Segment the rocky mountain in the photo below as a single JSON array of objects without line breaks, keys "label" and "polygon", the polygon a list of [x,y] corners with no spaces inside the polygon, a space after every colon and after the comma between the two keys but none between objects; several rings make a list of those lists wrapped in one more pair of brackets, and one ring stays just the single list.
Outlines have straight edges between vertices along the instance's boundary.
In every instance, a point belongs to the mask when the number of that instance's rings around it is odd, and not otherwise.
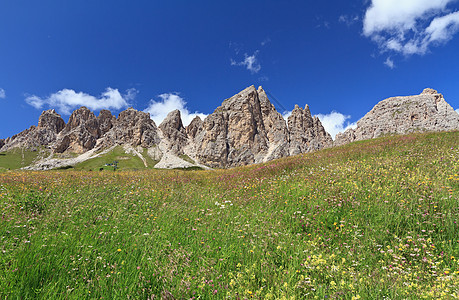
[{"label": "rocky mountain", "polygon": [[392,134],[404,134],[412,132],[435,131],[444,131],[459,130],[459,115],[445,100],[443,95],[432,89],[427,88],[419,95],[403,97],[394,97],[386,99],[378,103],[373,109],[357,122],[357,129],[349,129],[344,132],[337,135],[335,140],[334,145],[338,146],[355,141],[376,138],[383,135]]},{"label": "rocky mountain", "polygon": [[4,140],[3,145],[0,149],[2,151],[6,151],[15,148],[21,147],[29,149],[37,149],[42,146],[48,146],[52,144],[56,141],[57,136],[66,126],[64,121],[59,114],[56,113],[54,109],[45,111],[39,116],[38,126],[33,126],[15,135]]},{"label": "rocky mountain", "polygon": [[288,127],[290,131],[290,138],[289,153],[292,155],[319,150],[326,147],[330,147],[333,145],[333,141],[330,135],[325,130],[317,116],[312,117],[308,105],[303,109],[297,105],[288,119]]},{"label": "rocky mountain", "polygon": [[296,105],[287,122],[271,103],[262,87],[250,86],[234,96],[223,101],[222,105],[203,120],[197,116],[186,128],[183,124],[179,110],[172,111],[158,127],[147,113],[128,108],[116,117],[107,110],[101,110],[98,116],[85,107],[81,107],[72,113],[67,124],[54,110],[47,110],[41,114],[38,124],[6,140],[0,140],[0,151],[7,151],[16,148],[24,148],[35,151],[39,150],[48,153],[28,168],[33,169],[47,169],[75,164],[102,155],[117,146],[122,146],[125,151],[139,157],[148,168],[147,158],[155,161],[158,168],[170,168],[198,166],[204,168],[224,168],[263,162],[283,157],[314,151],[363,139],[374,138],[385,134],[424,131],[459,130],[459,116],[446,102],[441,94],[431,89],[427,89],[420,95],[416,96],[391,98],[380,102],[363,118],[357,124],[357,128],[348,130],[338,135],[334,142],[318,118],[312,116],[308,104],[304,109]]}]

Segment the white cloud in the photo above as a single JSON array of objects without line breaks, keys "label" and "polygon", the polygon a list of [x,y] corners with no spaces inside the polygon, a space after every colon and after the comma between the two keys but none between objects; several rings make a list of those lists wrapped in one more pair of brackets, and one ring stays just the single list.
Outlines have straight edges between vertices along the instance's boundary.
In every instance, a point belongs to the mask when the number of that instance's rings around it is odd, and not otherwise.
[{"label": "white cloud", "polygon": [[[346,122],[351,117],[340,113],[333,110],[330,114],[320,114],[316,115],[320,120],[324,128],[332,137],[334,140],[337,133],[342,132],[350,128],[356,128],[356,123],[352,123]],[[293,111],[285,111],[282,115],[285,121],[287,121]]]},{"label": "white cloud", "polygon": [[441,17],[435,18],[430,24],[428,28],[427,26],[426,32],[429,36],[431,42],[444,42],[449,41],[452,37],[459,29],[459,11],[454,13],[451,13]]},{"label": "white cloud", "polygon": [[326,114],[319,114],[317,115],[326,131],[331,135],[334,140],[336,135],[336,134],[340,132],[344,132],[346,130],[350,128],[356,128],[356,123],[350,123],[345,121],[351,118],[349,117],[351,116],[341,114],[341,113],[334,111],[330,112],[332,113]]},{"label": "white cloud", "polygon": [[181,112],[181,116],[182,122],[184,126],[188,126],[195,117],[198,116],[203,119],[208,115],[201,113],[197,112],[191,113],[186,107],[186,101],[178,95],[173,93],[166,93],[158,96],[161,100],[157,101],[151,100],[149,106],[143,111],[150,113],[150,117],[155,121],[156,125],[160,125],[161,123],[166,117],[168,113],[176,109],[177,109]]},{"label": "white cloud", "polygon": [[286,111],[282,113],[282,117],[285,118],[283,119],[287,121],[290,116],[292,113],[292,111]]},{"label": "white cloud", "polygon": [[234,66],[245,66],[252,74],[257,73],[261,70],[261,66],[259,62],[258,61],[257,57],[259,50],[255,51],[253,55],[249,56],[247,55],[249,54],[244,54],[245,57],[243,61],[239,62],[234,61],[236,60],[231,59],[231,65]]},{"label": "white cloud", "polygon": [[6,97],[6,93],[4,89],[0,88],[0,99],[5,99]]},{"label": "white cloud", "polygon": [[459,109],[456,109],[456,111],[459,115]]},{"label": "white cloud", "polygon": [[394,69],[395,67],[395,65],[393,61],[389,56],[384,63],[385,65],[391,69]]},{"label": "white cloud", "polygon": [[422,55],[428,51],[430,46],[444,43],[450,40],[459,29],[459,12],[452,12],[448,8],[449,4],[458,0],[372,0],[370,6],[367,10],[364,18],[363,27],[363,31],[364,35],[370,38],[378,44],[382,51],[392,51],[401,53],[405,55],[417,54]]},{"label": "white cloud", "polygon": [[107,88],[105,92],[100,97],[96,97],[82,92],[76,92],[70,89],[64,89],[52,94],[46,98],[42,98],[34,95],[28,96],[25,100],[28,104],[38,109],[40,109],[46,106],[53,108],[65,115],[71,114],[71,111],[81,106],[85,106],[91,110],[110,109],[120,109],[129,106],[129,101],[133,99],[138,92],[134,89],[129,89],[124,96],[117,89]]}]

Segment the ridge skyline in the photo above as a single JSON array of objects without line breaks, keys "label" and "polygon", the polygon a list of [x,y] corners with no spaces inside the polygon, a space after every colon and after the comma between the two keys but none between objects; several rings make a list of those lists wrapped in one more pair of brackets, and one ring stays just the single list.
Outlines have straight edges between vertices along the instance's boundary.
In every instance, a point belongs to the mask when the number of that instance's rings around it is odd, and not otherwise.
[{"label": "ridge skyline", "polygon": [[[420,95],[392,97],[379,102],[352,128],[337,134],[336,141],[332,139],[317,116],[312,116],[308,104],[304,109],[296,104],[287,120],[276,109],[261,86],[257,89],[252,85],[231,97],[226,99],[209,115],[202,119],[197,115],[188,126],[184,126],[180,111],[176,109],[168,113],[166,118],[157,126],[148,113],[129,108],[123,111],[116,118],[109,110],[100,110],[99,116],[84,106],[72,112],[67,123],[62,118],[54,109],[43,111],[36,127],[35,125],[7,139],[0,139],[0,151],[7,153],[19,149],[34,152],[37,157],[29,168],[39,170],[71,166],[96,157],[119,146],[123,147],[125,153],[133,153],[139,157],[148,169],[147,157],[153,161],[155,168],[186,168],[190,167],[209,168],[225,168],[264,162],[279,158],[305,153],[342,145],[356,141],[375,138],[388,134],[406,134],[412,132],[459,130],[459,114],[445,100],[442,94],[431,88],[424,89]],[[75,153],[78,157],[72,158]]]},{"label": "ridge skyline", "polygon": [[[118,114],[127,109],[132,108],[136,110],[149,113],[151,118],[158,127],[164,121],[169,113],[174,110],[180,110],[182,121],[185,127],[189,125],[193,119],[197,116],[204,119],[211,114],[213,110],[206,114],[198,111],[190,112],[187,107],[187,102],[177,94],[163,94],[159,96],[164,102],[150,102],[150,106],[144,109],[139,109],[132,103],[125,102],[123,109],[111,109],[107,108],[93,109],[94,105],[89,102],[88,105],[83,104],[70,111],[68,106],[64,108],[64,114],[59,108],[59,103],[53,108],[50,104],[45,110],[55,110],[67,122],[72,112],[81,107],[86,107],[95,113],[99,113],[103,110],[107,110],[115,113],[114,115]],[[350,128],[355,128],[357,123],[358,119],[353,122],[349,121],[350,116],[344,115],[334,110],[327,114],[317,113],[312,115],[318,117],[322,123],[325,129],[331,136],[334,141],[337,133],[342,133]],[[271,101],[286,122],[292,111],[296,106],[303,107],[310,107],[309,103],[301,104],[294,103],[292,110],[285,110],[281,111],[275,106],[283,106],[276,98],[272,99],[273,95],[268,92]],[[117,89],[108,88],[107,91],[117,91]],[[4,139],[12,136],[18,132],[8,136],[0,137]],[[245,89],[255,87],[254,83]],[[232,97],[223,99],[222,102]],[[135,94],[135,90],[130,92]],[[88,101],[92,100],[89,96]],[[259,88],[263,89],[261,84]],[[393,98],[398,96],[389,96]],[[43,104],[36,108],[44,106]],[[158,112],[154,110],[158,108]],[[455,110],[459,113],[459,109]],[[76,93],[81,94],[86,95],[83,93]],[[374,102],[376,103],[380,101],[380,100]]]}]

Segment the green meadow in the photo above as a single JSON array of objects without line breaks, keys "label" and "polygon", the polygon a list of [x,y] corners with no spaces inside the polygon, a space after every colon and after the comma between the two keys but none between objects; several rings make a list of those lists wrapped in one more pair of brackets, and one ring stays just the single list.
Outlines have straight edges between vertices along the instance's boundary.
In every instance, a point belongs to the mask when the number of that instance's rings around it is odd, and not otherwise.
[{"label": "green meadow", "polygon": [[[225,170],[199,171],[161,170],[122,171],[105,170],[11,171],[0,172],[0,299],[353,299],[454,299],[459,297],[459,132],[449,132],[385,137],[256,165]],[[80,166],[95,169],[102,162],[92,162],[94,166]]]}]

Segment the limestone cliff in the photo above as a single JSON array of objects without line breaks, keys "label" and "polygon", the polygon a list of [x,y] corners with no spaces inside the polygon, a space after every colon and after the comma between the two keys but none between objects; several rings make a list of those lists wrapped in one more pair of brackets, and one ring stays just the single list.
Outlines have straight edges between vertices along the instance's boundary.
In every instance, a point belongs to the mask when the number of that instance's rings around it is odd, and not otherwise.
[{"label": "limestone cliff", "polygon": [[355,141],[376,138],[383,135],[390,134],[406,134],[412,132],[459,130],[459,115],[445,100],[443,95],[432,89],[428,88],[423,91],[420,95],[401,97],[394,97],[386,99],[378,103],[373,109],[357,122],[357,128],[348,130],[337,135],[334,144],[338,146]]}]

